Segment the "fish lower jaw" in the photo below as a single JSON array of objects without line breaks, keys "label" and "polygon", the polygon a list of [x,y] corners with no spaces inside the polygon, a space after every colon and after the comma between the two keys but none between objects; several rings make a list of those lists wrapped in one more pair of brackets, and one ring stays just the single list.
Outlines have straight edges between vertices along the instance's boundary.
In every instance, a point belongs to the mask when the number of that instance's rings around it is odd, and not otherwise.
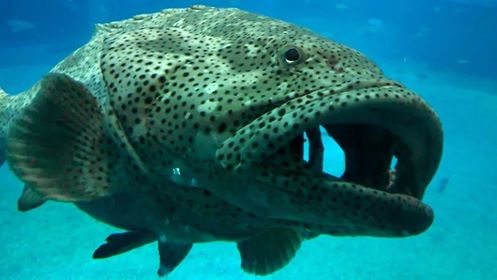
[{"label": "fish lower jaw", "polygon": [[[267,189],[272,194],[262,199],[262,195],[253,201],[259,202],[264,201],[267,208],[266,216],[287,221],[289,226],[302,227],[313,232],[341,236],[352,236],[357,235],[383,237],[404,237],[418,234],[426,230],[433,223],[433,212],[430,207],[411,195],[390,192],[367,186],[351,181],[341,179],[323,172],[317,172],[308,165],[299,170],[267,163],[267,164],[259,167],[259,171],[254,174],[257,179],[254,185],[258,185],[260,189]],[[277,189],[284,190],[279,193]]]}]

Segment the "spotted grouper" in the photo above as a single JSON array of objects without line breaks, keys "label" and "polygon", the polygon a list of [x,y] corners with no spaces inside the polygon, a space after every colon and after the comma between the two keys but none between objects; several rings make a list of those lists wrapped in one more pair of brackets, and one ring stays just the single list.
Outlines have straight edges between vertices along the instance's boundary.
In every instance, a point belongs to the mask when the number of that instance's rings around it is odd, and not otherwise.
[{"label": "spotted grouper", "polygon": [[[23,93],[12,96],[0,92],[0,161],[7,160],[12,170],[26,186],[18,202],[21,211],[33,209],[47,200],[70,202],[95,218],[126,231],[108,236],[106,243],[95,251],[94,257],[103,259],[158,240],[160,257],[159,274],[164,275],[173,270],[188,253],[193,243],[221,240],[237,242],[244,271],[264,275],[284,267],[294,256],[303,240],[319,235],[401,237],[422,233],[433,223],[433,212],[421,199],[438,166],[442,151],[442,129],[437,115],[421,98],[398,82],[388,79],[376,65],[357,51],[291,24],[239,10],[196,6],[186,9],[171,9],[126,20],[99,25],[92,39],[57,65],[40,81]],[[345,152],[345,172],[340,178],[323,171],[324,148],[323,137],[332,137]]]}]

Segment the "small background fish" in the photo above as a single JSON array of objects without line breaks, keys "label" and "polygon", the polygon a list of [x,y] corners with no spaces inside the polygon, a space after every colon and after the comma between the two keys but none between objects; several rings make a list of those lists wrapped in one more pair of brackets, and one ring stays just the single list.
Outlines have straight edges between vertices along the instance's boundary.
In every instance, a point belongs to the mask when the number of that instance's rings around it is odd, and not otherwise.
[{"label": "small background fish", "polygon": [[450,178],[451,177],[444,177],[439,180],[439,181],[436,188],[436,192],[441,193],[445,192],[449,184]]}]

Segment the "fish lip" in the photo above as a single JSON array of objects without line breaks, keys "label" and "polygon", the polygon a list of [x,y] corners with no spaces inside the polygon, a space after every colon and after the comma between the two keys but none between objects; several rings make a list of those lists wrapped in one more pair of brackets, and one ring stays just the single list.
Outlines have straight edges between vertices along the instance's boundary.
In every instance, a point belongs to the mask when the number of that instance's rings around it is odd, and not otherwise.
[{"label": "fish lip", "polygon": [[[398,204],[390,210],[385,211],[382,215],[389,222],[388,226],[380,226],[376,224],[367,223],[355,220],[350,217],[328,227],[328,229],[325,233],[336,236],[365,235],[379,237],[404,237],[416,235],[423,233],[433,224],[434,218],[434,211],[430,206],[413,197],[402,195],[412,200],[406,204],[409,208],[404,208],[405,205]],[[312,229],[313,223],[306,221],[301,224]]]},{"label": "fish lip", "polygon": [[[408,185],[403,186],[399,184],[387,191],[391,193],[399,193],[408,195],[420,200],[423,196],[425,190],[435,173],[440,161],[443,144],[443,136],[440,122],[437,116],[420,97],[411,92],[398,83],[386,80],[381,82],[377,80],[349,83],[340,88],[328,89],[320,89],[288,100],[262,115],[241,129],[232,137],[226,140],[217,151],[218,159],[223,167],[229,170],[242,170],[255,165],[259,165],[274,155],[278,148],[283,146],[296,136],[303,133],[312,126],[348,125],[356,123],[368,125],[375,125],[385,129],[395,136],[401,145],[397,170],[399,171],[397,182]],[[243,146],[233,144],[233,142],[243,143]],[[226,158],[227,153],[232,156]]]}]

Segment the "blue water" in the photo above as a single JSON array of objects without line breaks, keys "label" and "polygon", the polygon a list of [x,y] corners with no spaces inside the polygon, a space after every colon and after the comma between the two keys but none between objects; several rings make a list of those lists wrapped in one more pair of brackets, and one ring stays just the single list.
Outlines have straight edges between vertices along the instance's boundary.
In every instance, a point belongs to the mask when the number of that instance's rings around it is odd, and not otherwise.
[{"label": "blue water", "polygon": [[[497,1],[446,0],[396,1],[324,1],[305,0],[301,1],[219,1],[142,0],[138,1],[84,0],[0,0],[0,86],[10,93],[22,92],[43,76],[51,67],[88,40],[92,33],[94,23],[123,19],[136,14],[154,12],[171,7],[186,7],[192,4],[202,4],[222,7],[235,7],[286,20],[313,30],[332,39],[356,48],[374,60],[389,76],[402,82],[425,98],[439,114],[444,127],[445,137],[444,155],[438,172],[427,191],[425,201],[433,207],[436,215],[434,224],[428,231],[418,236],[401,239],[384,239],[363,237],[339,238],[323,236],[305,243],[295,259],[285,268],[266,279],[497,279],[497,171]],[[114,229],[90,218],[69,204],[51,202],[29,213],[16,212],[16,201],[23,187],[4,164],[0,172],[0,279],[155,279],[158,261],[154,244],[107,260],[91,260],[91,254]],[[240,270],[236,246],[232,243],[197,244],[184,262],[170,275],[168,279],[256,279]]]}]

